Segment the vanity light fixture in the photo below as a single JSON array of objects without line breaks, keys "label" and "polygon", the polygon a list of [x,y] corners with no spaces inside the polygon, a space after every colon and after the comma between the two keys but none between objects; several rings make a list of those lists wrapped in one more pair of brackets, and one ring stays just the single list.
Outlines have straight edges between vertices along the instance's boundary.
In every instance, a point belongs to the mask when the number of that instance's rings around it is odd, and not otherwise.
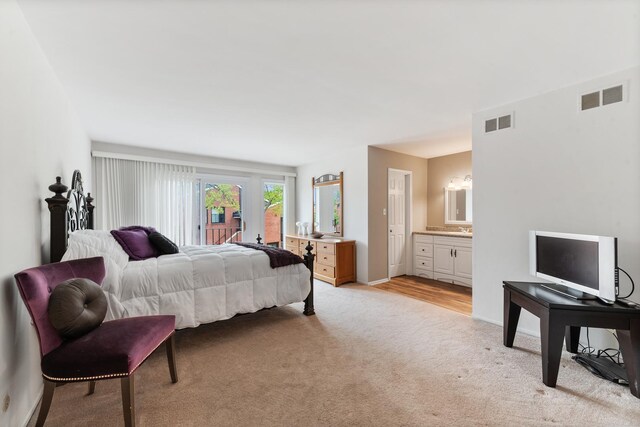
[{"label": "vanity light fixture", "polygon": [[447,187],[448,190],[457,190],[461,188],[455,184],[454,181],[457,177],[452,177],[451,176],[450,181]]},{"label": "vanity light fixture", "polygon": [[471,175],[466,175],[462,184],[462,187],[465,188],[471,189],[472,187],[472,179]]},{"label": "vanity light fixture", "polygon": [[[456,191],[462,189],[472,189],[472,179],[471,175],[467,175],[462,179],[456,176],[450,177],[450,181],[447,186],[447,190],[454,190]],[[459,181],[462,181],[461,184],[458,184]]]}]

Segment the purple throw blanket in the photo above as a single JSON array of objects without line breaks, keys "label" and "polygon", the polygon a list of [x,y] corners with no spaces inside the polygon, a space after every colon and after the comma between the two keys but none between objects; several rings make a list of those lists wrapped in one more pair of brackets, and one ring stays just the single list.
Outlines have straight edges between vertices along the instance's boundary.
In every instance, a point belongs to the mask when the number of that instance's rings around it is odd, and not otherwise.
[{"label": "purple throw blanket", "polygon": [[234,244],[245,247],[265,252],[269,258],[271,268],[275,268],[302,263],[304,262],[301,257],[287,250],[283,249],[260,244],[250,243],[245,243],[233,242]]}]

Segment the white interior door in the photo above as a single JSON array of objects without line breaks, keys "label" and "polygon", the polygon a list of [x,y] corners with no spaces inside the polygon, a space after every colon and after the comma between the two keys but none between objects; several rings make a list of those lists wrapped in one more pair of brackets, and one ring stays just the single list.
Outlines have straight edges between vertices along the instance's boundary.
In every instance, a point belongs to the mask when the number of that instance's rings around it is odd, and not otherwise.
[{"label": "white interior door", "polygon": [[388,170],[388,227],[389,231],[388,244],[389,272],[389,277],[393,277],[406,274],[406,215],[405,208],[406,204],[405,174],[399,171]]}]

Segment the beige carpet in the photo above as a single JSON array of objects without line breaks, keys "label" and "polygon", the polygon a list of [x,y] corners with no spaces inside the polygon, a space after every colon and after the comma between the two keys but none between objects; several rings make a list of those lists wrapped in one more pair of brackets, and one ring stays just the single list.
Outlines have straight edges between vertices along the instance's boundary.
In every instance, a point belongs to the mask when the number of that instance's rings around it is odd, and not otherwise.
[{"label": "beige carpet", "polygon": [[[489,425],[640,425],[640,400],[631,396],[627,388],[598,379],[564,355],[556,389],[545,387],[541,381],[540,345],[537,339],[518,334],[514,349],[503,348],[501,328],[413,299],[361,285],[352,285],[335,288],[317,281],[316,306],[317,316],[307,318],[301,314],[301,304],[266,311],[177,333],[179,383],[171,385],[163,347],[136,371],[137,422],[140,426],[348,426]],[[119,380],[99,382],[94,396],[85,396],[86,384],[71,384],[57,389],[46,425],[53,426],[86,425],[114,426],[123,424]]]}]

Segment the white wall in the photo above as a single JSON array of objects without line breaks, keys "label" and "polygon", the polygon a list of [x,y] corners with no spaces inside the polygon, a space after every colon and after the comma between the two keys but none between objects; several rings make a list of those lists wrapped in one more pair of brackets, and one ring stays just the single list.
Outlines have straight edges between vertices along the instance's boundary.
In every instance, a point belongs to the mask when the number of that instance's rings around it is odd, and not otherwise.
[{"label": "white wall", "polygon": [[[614,236],[618,237],[619,265],[640,281],[640,121],[640,67],[631,69],[473,115],[474,244],[473,249],[473,316],[502,324],[502,280],[536,280],[528,274],[528,229]],[[582,112],[578,111],[578,101],[580,94],[616,85],[622,82],[628,83],[628,100]],[[484,119],[515,111],[515,128],[484,134]],[[520,323],[521,329],[538,334],[539,330],[538,320],[524,311]],[[628,293],[629,282],[621,275],[621,293]],[[636,291],[632,299],[639,300],[640,291]]]},{"label": "white wall", "polygon": [[312,177],[317,177],[329,173],[335,173],[344,172],[343,205],[343,233],[345,238],[356,240],[357,264],[357,282],[362,283],[368,283],[368,209],[367,199],[368,183],[367,178],[368,156],[368,146],[362,146],[344,150],[334,155],[332,159],[311,163],[297,168],[296,189],[296,217],[295,221],[303,221],[312,222]]},{"label": "white wall", "polygon": [[[90,143],[67,100],[64,92],[24,19],[21,11],[14,0],[0,0],[0,164],[0,198],[3,202],[0,221],[0,426],[19,426],[25,424],[31,411],[38,402],[42,387],[39,350],[35,330],[30,324],[30,319],[17,291],[13,275],[22,269],[38,265],[48,259],[49,220],[47,207],[43,199],[51,194],[47,188],[59,174],[68,185],[74,169],[81,169],[85,182],[85,189],[90,188]],[[2,405],[7,395],[11,401],[7,412],[2,412]]]}]

